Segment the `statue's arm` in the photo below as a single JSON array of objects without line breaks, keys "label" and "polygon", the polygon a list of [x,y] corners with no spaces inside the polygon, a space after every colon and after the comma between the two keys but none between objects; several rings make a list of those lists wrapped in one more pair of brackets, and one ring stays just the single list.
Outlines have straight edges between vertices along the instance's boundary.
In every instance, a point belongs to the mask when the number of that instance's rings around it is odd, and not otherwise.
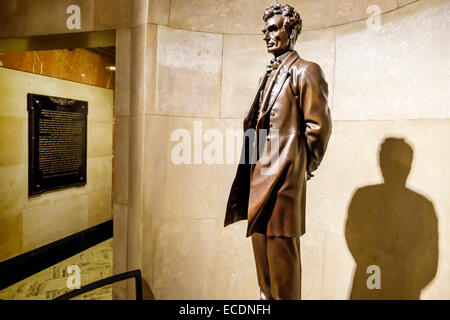
[{"label": "statue's arm", "polygon": [[312,176],[311,173],[316,170],[321,162],[326,150],[332,129],[332,122],[328,105],[328,86],[320,66],[314,63],[309,63],[301,74],[301,79],[298,83],[300,84],[300,106],[304,114],[305,128],[305,134],[307,142],[307,149],[308,155],[307,169],[308,177]]}]

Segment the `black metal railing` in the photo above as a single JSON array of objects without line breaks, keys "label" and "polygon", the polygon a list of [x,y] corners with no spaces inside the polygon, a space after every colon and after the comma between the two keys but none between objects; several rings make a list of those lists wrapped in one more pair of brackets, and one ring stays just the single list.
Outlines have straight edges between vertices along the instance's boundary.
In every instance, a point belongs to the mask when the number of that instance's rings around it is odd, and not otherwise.
[{"label": "black metal railing", "polygon": [[73,290],[55,298],[54,300],[68,300],[77,296],[81,295],[85,293],[102,287],[108,285],[121,281],[133,278],[135,278],[136,300],[142,300],[143,297],[142,292],[142,278],[140,269],[131,271],[119,274],[106,278],[102,279],[81,287],[82,288]]}]

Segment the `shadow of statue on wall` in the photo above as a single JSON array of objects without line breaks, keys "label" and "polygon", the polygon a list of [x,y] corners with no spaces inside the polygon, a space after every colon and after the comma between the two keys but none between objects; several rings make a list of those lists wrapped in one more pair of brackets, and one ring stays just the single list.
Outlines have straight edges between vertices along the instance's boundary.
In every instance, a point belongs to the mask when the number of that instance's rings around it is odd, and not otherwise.
[{"label": "shadow of statue on wall", "polygon": [[435,277],[438,261],[438,222],[432,201],[406,187],[406,181],[410,171],[413,158],[413,149],[404,139],[389,137],[381,145],[379,155],[379,163],[384,180],[383,184],[365,186],[357,190],[352,197],[348,210],[345,234],[348,247],[356,263],[353,279],[353,284],[350,295],[350,299],[420,299],[421,292],[431,281]]}]

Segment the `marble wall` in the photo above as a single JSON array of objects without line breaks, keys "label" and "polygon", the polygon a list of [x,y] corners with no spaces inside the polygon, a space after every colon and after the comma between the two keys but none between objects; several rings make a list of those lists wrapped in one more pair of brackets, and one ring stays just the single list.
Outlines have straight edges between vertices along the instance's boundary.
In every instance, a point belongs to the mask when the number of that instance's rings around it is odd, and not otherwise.
[{"label": "marble wall", "polygon": [[[113,91],[106,89],[6,68],[0,68],[0,237],[0,261],[8,259],[111,219],[112,168],[113,100]],[[28,197],[28,128],[27,93],[31,93],[67,97],[88,101],[89,105],[87,143],[87,185],[80,187],[70,187]]]},{"label": "marble wall", "polygon": [[[14,1],[1,1],[0,6],[0,38],[109,30],[130,28],[145,23],[150,23],[169,26],[178,29],[225,34],[260,34],[261,18],[264,9],[271,3],[284,3],[283,1],[259,0],[193,0],[189,1],[175,0],[42,0],[38,3],[26,0],[16,0]],[[374,14],[383,14],[422,0],[292,0],[285,2],[301,9],[304,30],[315,30],[344,24],[365,19]],[[67,20],[72,14],[66,12],[69,5],[77,5],[80,9],[80,29],[68,29]],[[378,9],[368,11],[368,6],[377,5]]]},{"label": "marble wall", "polygon": [[114,58],[81,48],[75,49],[49,50],[31,51],[0,54],[0,66],[6,68],[14,69],[60,79],[72,81],[114,90],[115,76],[114,72],[108,68],[115,65]]}]

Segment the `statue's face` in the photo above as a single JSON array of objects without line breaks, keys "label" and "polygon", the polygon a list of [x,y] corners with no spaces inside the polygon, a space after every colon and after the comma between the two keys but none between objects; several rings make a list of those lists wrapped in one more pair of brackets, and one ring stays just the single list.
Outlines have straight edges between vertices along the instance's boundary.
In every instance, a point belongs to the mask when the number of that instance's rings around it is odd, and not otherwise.
[{"label": "statue's face", "polygon": [[281,14],[277,14],[268,19],[265,23],[265,25],[262,31],[264,35],[264,41],[266,41],[267,48],[268,52],[272,54],[276,57],[286,52],[290,49],[290,42],[289,33],[283,26],[284,22],[284,18]]}]

